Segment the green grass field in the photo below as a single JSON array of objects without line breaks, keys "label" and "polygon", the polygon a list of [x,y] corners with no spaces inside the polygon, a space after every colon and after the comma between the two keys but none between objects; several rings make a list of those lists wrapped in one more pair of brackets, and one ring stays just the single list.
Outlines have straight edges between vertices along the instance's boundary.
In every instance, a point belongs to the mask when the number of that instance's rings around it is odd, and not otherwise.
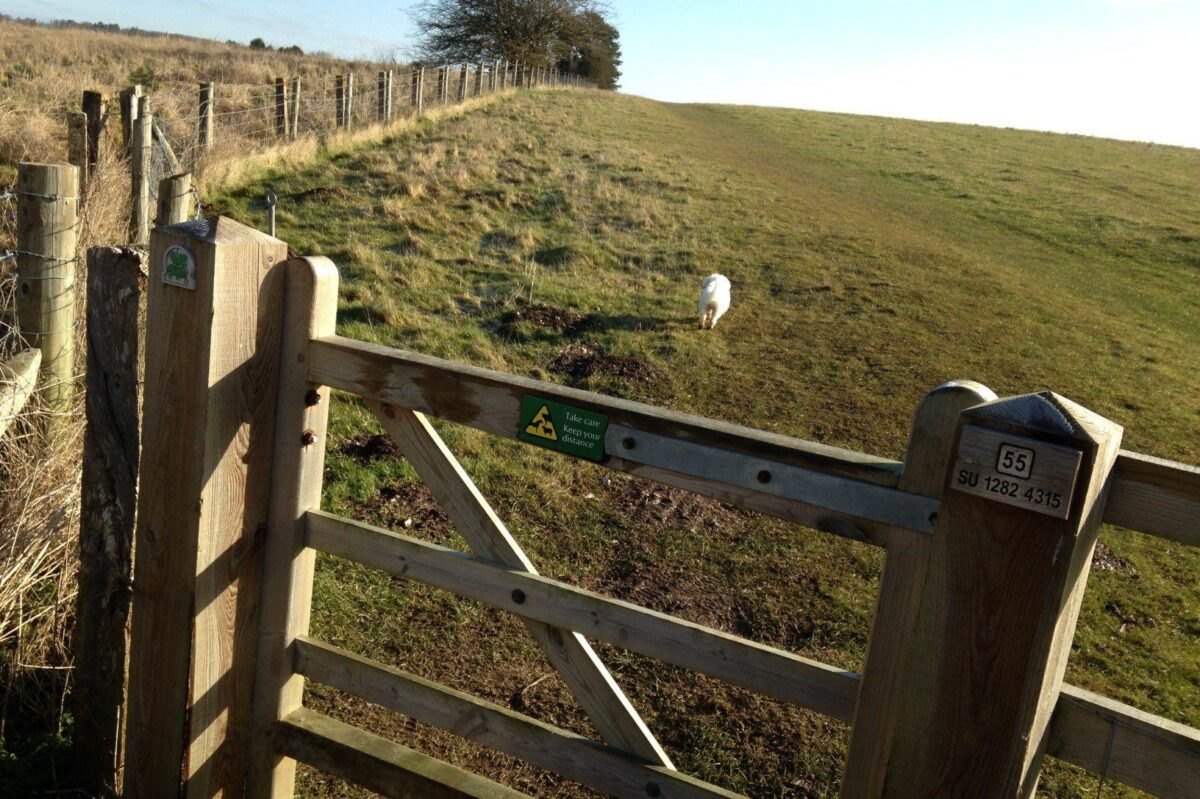
[{"label": "green grass field", "polygon": [[[262,226],[262,191],[270,185],[279,196],[279,233],[297,252],[329,255],[342,269],[340,334],[578,386],[880,455],[901,457],[911,413],[923,393],[949,378],[975,378],[1003,395],[1051,388],[1124,425],[1126,448],[1194,463],[1200,456],[1200,151],[997,129],[747,107],[664,104],[606,93],[541,92],[505,100],[323,161],[297,173],[269,174],[212,200],[218,210]],[[542,572],[844,667],[861,669],[881,561],[879,551],[447,424],[442,433]],[[520,624],[504,614],[332,558],[320,561],[313,621],[316,636],[583,733],[595,734]],[[1069,667],[1069,681],[1187,724],[1200,725],[1200,586],[1197,553],[1134,533],[1105,528]],[[601,645],[600,652],[680,769],[755,796],[834,796],[847,741],[847,727],[654,661]],[[360,404],[342,396],[332,407],[325,508],[464,548],[406,463],[372,436],[380,431]],[[592,796],[573,784],[348,697],[310,688],[313,707],[543,796]],[[733,282],[733,308],[712,333],[695,330],[700,278],[716,270]],[[1041,786],[1047,796],[1097,796],[1097,778],[1051,760]],[[338,782],[307,772],[302,783],[308,796],[358,795]],[[1130,793],[1107,783],[1105,797]]]}]

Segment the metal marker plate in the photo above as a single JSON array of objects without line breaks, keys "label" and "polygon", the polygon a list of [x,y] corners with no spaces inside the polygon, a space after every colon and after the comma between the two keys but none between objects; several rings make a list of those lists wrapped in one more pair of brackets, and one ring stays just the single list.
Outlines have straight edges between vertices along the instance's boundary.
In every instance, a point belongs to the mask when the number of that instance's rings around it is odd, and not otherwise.
[{"label": "metal marker plate", "polygon": [[576,456],[599,461],[604,457],[604,445],[608,422],[606,415],[526,394],[522,400],[518,431],[518,439]]},{"label": "metal marker plate", "polygon": [[167,284],[196,291],[196,266],[193,254],[185,247],[181,245],[173,245],[166,250],[163,257],[162,270],[162,281]]},{"label": "metal marker plate", "polygon": [[1071,500],[1083,455],[1081,450],[996,431],[976,425],[967,425],[962,431],[955,468],[951,478],[950,487],[964,492],[1062,519],[1069,518]]}]

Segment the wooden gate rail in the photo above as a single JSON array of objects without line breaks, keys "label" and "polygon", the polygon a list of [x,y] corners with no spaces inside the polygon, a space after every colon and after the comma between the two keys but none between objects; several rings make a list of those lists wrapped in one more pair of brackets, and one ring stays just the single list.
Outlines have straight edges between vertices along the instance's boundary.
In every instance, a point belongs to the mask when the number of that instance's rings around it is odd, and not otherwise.
[{"label": "wooden gate rail", "polygon": [[768,646],[626,602],[607,597],[546,577],[514,570],[408,536],[318,511],[306,513],[306,544],[315,550],[332,554],[429,585],[526,617],[562,628],[580,631],[590,637],[672,663],[848,722],[853,712],[858,680],[855,674]]},{"label": "wooden gate rail", "polygon": [[[848,723],[852,718],[861,676],[795,654],[541,576],[527,574],[412,537],[318,511],[306,513],[306,544],[311,548],[442,589],[514,614],[586,633],[590,637],[740,686]],[[1200,775],[1200,731],[1069,685],[1065,685],[1055,708],[1047,754],[1159,796],[1188,796],[1192,778]]]},{"label": "wooden gate rail", "polygon": [[468,771],[453,766],[381,737],[307,709],[299,708],[275,725],[272,733],[275,750],[310,766],[381,794],[412,796],[433,799],[527,799],[527,795]]},{"label": "wooden gate rail", "polygon": [[[310,342],[308,379],[315,383],[466,425],[501,437],[516,438],[521,396],[531,394],[609,415],[604,466],[704,494],[741,507],[799,523],[827,532],[885,547],[891,530],[930,534],[938,501],[900,491],[876,492],[871,486],[896,487],[904,466],[896,461],[544,382],[337,336],[328,336]],[[1104,522],[1193,546],[1200,546],[1200,468],[1122,450],[1118,457]],[[656,448],[669,436],[673,445],[667,453]],[[778,473],[796,477],[796,483],[775,479]],[[819,477],[850,478],[844,481],[818,482]],[[787,465],[802,470],[788,474]]]},{"label": "wooden gate rail", "polygon": [[654,765],[560,728],[397,669],[361,657],[321,641],[303,637],[296,643],[296,670],[305,677],[508,754],[617,797],[633,799],[658,796],[686,799],[727,799],[741,796],[674,770]]}]

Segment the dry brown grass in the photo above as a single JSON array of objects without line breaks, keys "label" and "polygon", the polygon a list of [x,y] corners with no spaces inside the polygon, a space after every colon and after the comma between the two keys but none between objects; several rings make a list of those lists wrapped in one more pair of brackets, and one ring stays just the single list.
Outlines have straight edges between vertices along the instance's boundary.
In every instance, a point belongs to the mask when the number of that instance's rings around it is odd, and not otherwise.
[{"label": "dry brown grass", "polygon": [[[320,56],[302,56],[174,37],[149,38],[72,29],[57,29],[0,21],[0,179],[0,190],[14,182],[17,163],[66,160],[65,114],[79,108],[83,90],[99,90],[109,102],[109,119],[100,158],[80,208],[79,250],[128,241],[130,171],[121,136],[116,96],[134,81],[145,84],[152,110],[202,197],[266,171],[287,171],[339,152],[359,150],[417,124],[407,112],[410,73],[397,67],[394,90],[396,121],[376,125],[375,75],[379,65]],[[69,688],[79,526],[79,487],[84,412],[82,386],[86,349],[81,321],[75,375],[81,387],[62,433],[47,447],[38,431],[47,420],[36,394],[25,413],[0,442],[0,756],[12,751],[12,735],[30,734],[54,740],[62,733],[63,703]],[[275,136],[272,81],[278,76],[302,78],[300,138],[284,143]],[[15,331],[14,260],[0,260],[0,361],[23,347]],[[196,86],[204,80],[216,83],[216,146],[203,152],[196,147]],[[334,130],[333,76],[353,70],[358,80],[352,130]],[[426,83],[426,119],[449,117],[496,99],[490,96],[438,107],[432,79]],[[0,199],[0,254],[15,244],[15,203]],[[43,718],[30,731],[21,714],[30,710]],[[77,263],[76,286],[86,284],[86,261]],[[85,291],[79,291],[78,319],[83,320]],[[410,195],[420,197],[422,188],[414,184]]]}]

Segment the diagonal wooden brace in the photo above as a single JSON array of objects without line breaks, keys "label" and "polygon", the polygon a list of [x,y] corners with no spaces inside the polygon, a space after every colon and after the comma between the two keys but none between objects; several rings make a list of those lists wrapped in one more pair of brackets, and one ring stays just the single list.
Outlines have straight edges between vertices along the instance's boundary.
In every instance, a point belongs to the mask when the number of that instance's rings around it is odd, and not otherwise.
[{"label": "diagonal wooden brace", "polygon": [[[402,451],[475,554],[536,575],[533,565],[423,414],[374,401],[367,401],[367,405]],[[660,766],[675,768],[670,760],[590,645],[580,634],[523,618],[524,623],[607,743]]]}]

